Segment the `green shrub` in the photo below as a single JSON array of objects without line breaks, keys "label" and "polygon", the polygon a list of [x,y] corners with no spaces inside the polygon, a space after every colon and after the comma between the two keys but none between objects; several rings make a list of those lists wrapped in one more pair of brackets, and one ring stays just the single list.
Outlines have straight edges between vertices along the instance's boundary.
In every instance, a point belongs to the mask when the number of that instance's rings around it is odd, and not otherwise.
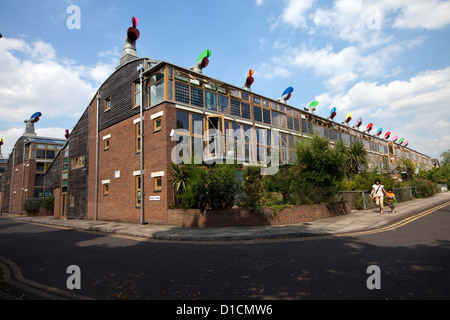
[{"label": "green shrub", "polygon": [[416,188],[416,196],[419,198],[423,198],[430,197],[436,194],[436,191],[433,185],[430,181],[423,179],[418,178],[413,181],[412,180],[411,186]]},{"label": "green shrub", "polygon": [[42,206],[42,200],[28,200],[24,203],[23,208],[27,213],[32,214],[38,212],[40,207]]},{"label": "green shrub", "polygon": [[247,208],[253,208],[259,206],[261,203],[262,198],[262,194],[264,194],[264,184],[263,179],[260,172],[261,172],[259,167],[247,167],[244,173],[243,192],[243,196],[242,205]]},{"label": "green shrub", "polygon": [[52,197],[44,198],[46,199],[42,200],[42,207],[48,212],[53,212],[54,206],[54,196],[50,196]]},{"label": "green shrub", "polygon": [[215,164],[207,169],[194,165],[189,165],[184,168],[187,176],[187,183],[186,190],[178,196],[179,206],[186,209],[200,209],[204,211],[207,209],[215,210],[216,209],[224,209],[233,207],[235,198],[239,191],[239,186],[234,180],[234,172],[237,166],[224,164],[222,165]]}]

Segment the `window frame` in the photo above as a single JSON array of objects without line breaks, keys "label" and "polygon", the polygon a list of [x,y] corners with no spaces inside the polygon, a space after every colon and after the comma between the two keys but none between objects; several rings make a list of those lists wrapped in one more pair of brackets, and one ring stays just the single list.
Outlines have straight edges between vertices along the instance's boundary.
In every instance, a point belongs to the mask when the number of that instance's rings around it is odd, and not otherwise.
[{"label": "window frame", "polygon": [[[136,104],[136,98],[139,93],[139,99],[141,99],[141,93],[142,87],[141,89],[140,81],[135,81],[133,84],[133,109],[141,106],[142,102],[141,100],[139,104]],[[137,90],[137,88],[139,85],[139,90]]]},{"label": "window frame", "polygon": [[140,139],[142,138],[141,135],[141,121],[140,121],[135,124],[135,153],[140,153],[141,151],[141,146]]},{"label": "window frame", "polygon": [[[135,207],[141,207],[142,203],[142,184],[141,175],[136,175],[135,178]],[[140,196],[140,200],[139,198]]]},{"label": "window frame", "polygon": [[111,97],[109,97],[105,99],[104,112],[111,110]]},{"label": "window frame", "polygon": [[[162,117],[158,117],[154,119],[153,120],[153,132],[157,132],[161,131],[162,127]],[[159,127],[157,123],[157,122],[159,121]]]},{"label": "window frame", "polygon": [[[163,190],[162,183],[162,177],[155,177],[154,180],[154,191],[157,192],[161,192]],[[158,185],[158,181],[159,181],[161,185],[159,187]]]},{"label": "window frame", "polygon": [[103,183],[103,196],[108,196],[109,194],[109,183],[105,183],[104,185]]}]

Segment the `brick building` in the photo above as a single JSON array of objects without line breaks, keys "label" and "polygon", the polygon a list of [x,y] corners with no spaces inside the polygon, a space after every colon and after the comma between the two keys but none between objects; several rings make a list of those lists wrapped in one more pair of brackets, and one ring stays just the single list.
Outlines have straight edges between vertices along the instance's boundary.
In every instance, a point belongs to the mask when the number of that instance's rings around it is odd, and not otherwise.
[{"label": "brick building", "polygon": [[[282,163],[292,162],[295,155],[295,144],[302,139],[309,139],[312,133],[327,137],[333,143],[339,140],[349,144],[359,140],[364,142],[369,154],[369,168],[396,167],[399,159],[408,158],[426,168],[432,168],[431,158],[405,146],[390,142],[385,139],[290,106],[282,99],[275,100],[252,92],[249,87],[241,88],[207,76],[195,68],[186,69],[168,62],[138,57],[135,50],[135,41],[128,36],[119,66],[100,87],[47,171],[45,177],[45,189],[55,195],[55,217],[59,218],[158,223],[166,223],[168,219],[168,209],[173,199],[173,191],[170,185],[170,166],[173,152],[190,160],[197,147],[209,149],[203,155],[203,160],[225,160],[229,158],[241,160],[247,165],[256,164],[263,166],[269,164],[272,154],[277,153]],[[228,147],[227,130],[233,133],[233,148]],[[187,141],[187,148],[175,149],[180,140]],[[263,146],[264,153],[257,151]]]},{"label": "brick building", "polygon": [[5,164],[4,170],[0,175],[0,203],[2,212],[17,213],[15,214],[24,213],[23,204],[28,200],[32,200],[41,199],[52,195],[52,190],[44,190],[44,176],[46,169],[52,162],[66,140],[37,136],[34,130],[34,125],[30,128],[28,125],[24,135],[17,140],[11,153],[7,159],[2,159]]}]

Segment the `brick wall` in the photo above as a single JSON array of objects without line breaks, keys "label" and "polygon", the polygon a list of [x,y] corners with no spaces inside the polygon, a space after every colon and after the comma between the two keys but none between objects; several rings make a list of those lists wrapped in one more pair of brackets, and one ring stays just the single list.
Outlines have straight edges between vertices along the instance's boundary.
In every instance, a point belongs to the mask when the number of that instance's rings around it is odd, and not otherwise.
[{"label": "brick wall", "polygon": [[184,227],[219,227],[242,226],[275,225],[293,224],[311,221],[347,214],[352,211],[348,202],[340,202],[329,205],[324,204],[295,206],[285,208],[276,215],[271,208],[264,208],[262,213],[253,212],[247,209],[238,209],[224,210],[203,214],[198,210],[190,210],[172,209],[168,210],[168,217],[166,224]]},{"label": "brick wall", "polygon": [[[136,142],[135,129],[140,115],[136,115],[107,128],[99,132],[99,143],[98,216],[98,220],[117,221],[140,222],[140,208],[135,203],[136,178],[134,172],[140,172],[140,154],[135,151]],[[170,171],[169,173],[171,151],[176,142],[170,142],[170,131],[176,127],[176,117],[174,104],[169,103],[164,103],[144,111],[143,131],[144,135],[143,144],[144,166],[142,203],[144,208],[144,220],[154,223],[164,223],[167,219],[167,210],[169,205],[173,200],[173,194],[170,185]],[[94,191],[95,183],[95,160],[90,162],[89,168],[89,189]],[[151,173],[163,173],[162,180],[162,191],[155,191],[155,183]],[[161,120],[161,130],[156,132],[151,116],[162,112]],[[108,195],[103,195],[103,183],[109,180],[109,188]],[[94,192],[90,192],[89,207],[93,213]],[[104,137],[109,137],[109,150],[104,149]],[[149,201],[150,196],[159,196],[159,201]],[[116,172],[120,172],[120,177],[116,179]],[[87,219],[93,219],[93,215],[89,214]],[[90,159],[95,159],[95,155]]]}]

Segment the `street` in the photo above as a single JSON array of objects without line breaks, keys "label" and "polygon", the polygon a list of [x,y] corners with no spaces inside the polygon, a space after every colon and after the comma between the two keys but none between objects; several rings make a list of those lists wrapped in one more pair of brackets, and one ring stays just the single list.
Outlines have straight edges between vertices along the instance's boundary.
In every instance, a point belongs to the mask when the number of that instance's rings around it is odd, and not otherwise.
[{"label": "street", "polygon": [[[241,242],[166,242],[135,239],[122,236],[66,229],[14,221],[11,217],[0,217],[0,257],[1,275],[10,281],[0,281],[1,300],[6,294],[21,299],[106,299],[195,300],[336,299],[378,299],[382,300],[437,299],[450,299],[450,276],[448,272],[450,261],[450,205],[437,211],[419,218],[395,229],[357,235]],[[69,266],[79,266],[81,289],[68,290],[67,286],[68,278],[72,275],[66,272]],[[379,266],[381,289],[370,290],[367,285],[369,266]]]}]

